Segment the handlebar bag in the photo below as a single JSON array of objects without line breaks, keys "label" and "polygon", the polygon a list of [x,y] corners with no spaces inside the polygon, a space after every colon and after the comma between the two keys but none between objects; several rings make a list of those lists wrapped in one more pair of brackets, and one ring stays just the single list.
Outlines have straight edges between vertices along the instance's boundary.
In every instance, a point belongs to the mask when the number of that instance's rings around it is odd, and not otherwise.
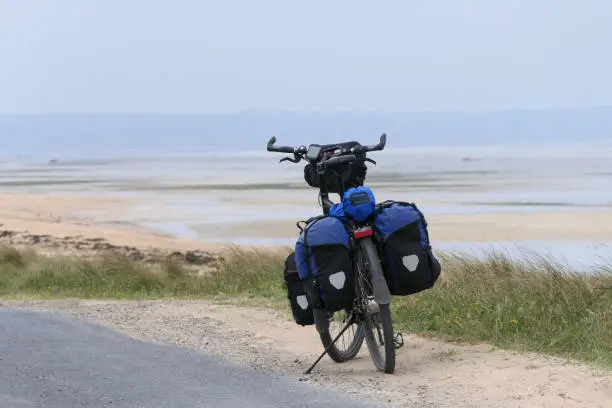
[{"label": "handlebar bag", "polygon": [[295,246],[295,259],[300,279],[304,282],[305,291],[313,308],[331,311],[335,311],[352,308],[353,301],[355,297],[354,282],[354,272],[351,257],[351,238],[346,226],[340,219],[332,216],[320,216],[310,220],[301,233]]},{"label": "handlebar bag", "polygon": [[[344,188],[357,187],[363,185],[367,174],[367,167],[362,159],[358,159],[357,161],[340,165],[335,168],[327,170],[325,177],[326,187],[329,193],[334,193],[339,194],[341,190],[340,180],[337,178],[340,176]],[[304,168],[304,178],[309,187],[320,188],[320,182],[319,177],[316,171],[316,166],[309,163]]]},{"label": "handlebar bag", "polygon": [[295,258],[295,252],[292,251],[287,257],[285,261],[284,274],[284,281],[287,292],[287,296],[294,319],[296,323],[302,326],[306,326],[314,324],[314,316],[312,307],[309,301],[304,288],[304,282],[300,279]]},{"label": "handlebar bag", "polygon": [[376,233],[375,238],[383,265],[384,273],[392,295],[404,296],[416,293],[431,288],[438,279],[441,272],[441,266],[431,250],[427,223],[421,211],[413,203],[387,201],[377,206],[374,225]]}]

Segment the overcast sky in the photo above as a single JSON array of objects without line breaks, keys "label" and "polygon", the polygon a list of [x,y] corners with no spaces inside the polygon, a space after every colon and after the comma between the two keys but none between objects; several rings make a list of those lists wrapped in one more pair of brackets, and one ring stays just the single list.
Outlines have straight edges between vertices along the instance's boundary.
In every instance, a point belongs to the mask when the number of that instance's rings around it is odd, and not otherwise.
[{"label": "overcast sky", "polygon": [[375,109],[400,111],[583,107],[612,104],[612,3],[608,0],[379,0],[310,0],[306,1],[270,0],[0,0],[0,113],[98,112],[201,113],[273,108],[294,109]]}]

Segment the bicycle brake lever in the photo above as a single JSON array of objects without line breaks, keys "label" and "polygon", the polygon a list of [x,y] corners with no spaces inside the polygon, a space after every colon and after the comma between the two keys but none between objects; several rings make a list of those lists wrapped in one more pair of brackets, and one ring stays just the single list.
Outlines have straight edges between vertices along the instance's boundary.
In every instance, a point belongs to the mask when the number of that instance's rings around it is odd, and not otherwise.
[{"label": "bicycle brake lever", "polygon": [[372,160],[374,159],[368,158],[367,157],[363,160],[369,162],[375,165],[377,164],[376,161]]},{"label": "bicycle brake lever", "polygon": [[298,163],[300,160],[301,159],[297,157],[293,158],[287,157],[285,157],[278,162],[281,163],[285,161],[288,161],[294,163]]}]

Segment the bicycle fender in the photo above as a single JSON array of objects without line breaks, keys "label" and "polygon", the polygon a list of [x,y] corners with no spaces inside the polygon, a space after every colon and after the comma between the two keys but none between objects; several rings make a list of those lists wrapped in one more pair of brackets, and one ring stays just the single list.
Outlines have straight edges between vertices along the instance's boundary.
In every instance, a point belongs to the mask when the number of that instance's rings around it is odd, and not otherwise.
[{"label": "bicycle fender", "polygon": [[328,330],[329,330],[330,323],[328,317],[328,312],[317,309],[313,309],[314,320],[315,322],[315,326],[319,334],[323,333]]},{"label": "bicycle fender", "polygon": [[377,304],[391,304],[391,296],[381,265],[375,246],[370,238],[365,238],[360,241],[360,243],[370,265],[371,280],[374,298]]},{"label": "bicycle fender", "polygon": [[372,280],[373,289],[374,295],[374,299],[378,305],[385,304],[390,304],[391,300],[391,295],[386,281],[381,270],[380,273],[373,273]]}]

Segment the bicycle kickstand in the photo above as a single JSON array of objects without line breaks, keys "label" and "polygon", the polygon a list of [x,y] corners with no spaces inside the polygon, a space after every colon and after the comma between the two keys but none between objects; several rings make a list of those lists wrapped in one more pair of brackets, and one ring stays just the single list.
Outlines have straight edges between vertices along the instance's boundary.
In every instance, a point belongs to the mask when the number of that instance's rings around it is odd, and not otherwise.
[{"label": "bicycle kickstand", "polygon": [[331,343],[325,348],[323,352],[319,357],[312,365],[309,369],[304,372],[305,375],[310,374],[315,367],[328,352],[328,351],[337,341],[344,333],[353,323],[352,319],[349,319],[349,320],[345,326]]}]

